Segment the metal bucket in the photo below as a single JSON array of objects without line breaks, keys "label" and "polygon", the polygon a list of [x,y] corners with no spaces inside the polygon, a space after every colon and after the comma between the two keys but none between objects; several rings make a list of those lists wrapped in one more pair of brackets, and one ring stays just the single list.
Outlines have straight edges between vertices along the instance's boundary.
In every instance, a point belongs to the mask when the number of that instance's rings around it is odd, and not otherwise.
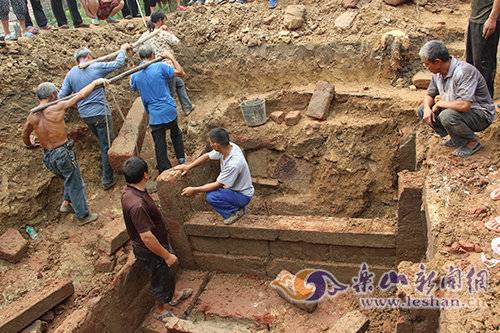
[{"label": "metal bucket", "polygon": [[239,104],[245,121],[246,125],[252,127],[261,125],[266,123],[267,119],[265,103],[264,99],[259,99],[252,99],[254,100],[243,101]]}]

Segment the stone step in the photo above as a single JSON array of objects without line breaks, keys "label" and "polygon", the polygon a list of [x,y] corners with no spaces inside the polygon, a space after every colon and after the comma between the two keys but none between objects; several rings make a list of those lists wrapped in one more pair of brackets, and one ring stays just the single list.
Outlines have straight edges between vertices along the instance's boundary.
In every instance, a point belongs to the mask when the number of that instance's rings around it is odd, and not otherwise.
[{"label": "stone step", "polygon": [[8,333],[19,332],[47,312],[70,296],[75,292],[72,280],[64,280],[59,282],[55,281],[47,285],[40,291],[29,293],[12,304],[4,308],[0,313],[0,333]]},{"label": "stone step", "polygon": [[279,216],[247,215],[242,218],[232,225],[224,225],[221,220],[215,213],[207,212],[195,213],[191,219],[184,224],[185,233],[190,236],[247,239],[256,240],[300,242],[346,246],[361,246],[369,248],[395,248],[395,222],[382,219],[365,219],[312,216]]},{"label": "stone step", "polygon": [[146,124],[147,116],[142,103],[141,98],[137,98],[130,109],[122,126],[117,137],[114,140],[108,152],[111,167],[116,171],[121,171],[122,165],[124,161],[133,156],[138,155],[141,149],[146,130]]}]

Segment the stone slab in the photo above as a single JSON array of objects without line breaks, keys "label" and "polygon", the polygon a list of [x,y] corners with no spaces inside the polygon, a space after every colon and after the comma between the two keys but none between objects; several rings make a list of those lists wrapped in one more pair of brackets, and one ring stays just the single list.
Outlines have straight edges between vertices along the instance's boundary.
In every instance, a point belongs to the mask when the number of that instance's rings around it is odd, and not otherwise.
[{"label": "stone slab", "polygon": [[126,244],[129,239],[125,224],[122,217],[118,217],[113,219],[109,222],[102,228],[99,230],[99,234],[98,247],[108,255],[112,255],[119,249]]},{"label": "stone slab", "polygon": [[301,118],[301,112],[299,111],[291,111],[287,113],[284,119],[285,124],[288,126],[293,126],[297,124],[298,124]]},{"label": "stone slab", "polygon": [[317,82],[317,84],[310,101],[305,115],[316,119],[323,120],[327,118],[331,103],[333,99],[335,93],[335,89],[333,85],[329,83],[324,81]]},{"label": "stone slab", "polygon": [[432,79],[432,73],[428,71],[418,71],[412,78],[412,83],[419,89],[427,89]]},{"label": "stone slab", "polygon": [[9,228],[0,237],[0,258],[8,261],[12,263],[16,263],[20,261],[27,251],[28,249],[28,241],[24,239],[17,229]]},{"label": "stone slab", "polygon": [[241,273],[255,275],[260,275],[262,276],[266,274],[266,269],[268,258],[252,256],[236,255],[228,255],[205,253],[194,251],[193,254],[198,267],[203,270],[227,273],[234,273],[239,274]]},{"label": "stone slab", "polygon": [[328,331],[328,333],[363,333],[367,331],[369,326],[369,321],[367,317],[359,311],[355,310],[348,313],[342,316],[340,320],[336,322],[335,326]]},{"label": "stone slab", "polygon": [[110,165],[117,172],[121,171],[123,163],[129,158],[139,154],[140,152],[146,131],[146,124],[147,116],[142,103],[141,98],[137,98],[130,109],[120,130],[117,137],[114,140],[108,152]]},{"label": "stone slab", "polygon": [[32,323],[38,318],[73,294],[74,288],[72,280],[65,280],[63,281],[56,281],[47,285],[41,290],[37,292],[29,293],[12,304],[0,311],[0,333],[11,333],[20,331]]},{"label": "stone slab", "polygon": [[267,257],[269,254],[269,245],[267,241],[259,240],[238,239],[228,238],[219,238],[207,237],[191,236],[190,240],[193,250],[200,252],[220,254],[243,255],[263,257]]},{"label": "stone slab", "polygon": [[347,11],[338,16],[335,20],[334,24],[336,28],[343,29],[349,29],[352,25],[354,20],[357,16],[358,12],[357,10],[347,10]]},{"label": "stone slab", "polygon": [[228,237],[246,239],[296,241],[301,241],[309,243],[351,246],[358,246],[362,243],[364,247],[395,248],[395,229],[384,219],[359,219],[313,216],[275,216],[247,215],[243,217],[234,224],[229,226],[223,225],[221,220],[212,212],[201,212],[195,214],[184,226],[186,233],[191,236],[218,237],[223,238]]}]

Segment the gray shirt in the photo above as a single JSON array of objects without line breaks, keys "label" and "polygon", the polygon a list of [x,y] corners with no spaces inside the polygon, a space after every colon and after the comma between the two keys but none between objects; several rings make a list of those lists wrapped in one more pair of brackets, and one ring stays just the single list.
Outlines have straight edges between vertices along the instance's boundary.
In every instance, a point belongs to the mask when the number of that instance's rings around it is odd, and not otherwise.
[{"label": "gray shirt", "polygon": [[221,171],[217,179],[218,182],[224,185],[224,187],[241,193],[242,194],[251,197],[254,193],[254,189],[251,176],[247,162],[241,149],[239,146],[231,142],[230,144],[232,148],[226,159],[225,160],[222,154],[214,150],[208,153],[211,160],[220,160],[220,167]]},{"label": "gray shirt", "polygon": [[473,66],[465,62],[458,60],[452,56],[449,69],[447,74],[444,78],[441,74],[433,74],[432,79],[426,93],[433,98],[440,94],[442,101],[467,101],[471,102],[471,109],[481,110],[489,122],[493,122],[496,117],[496,111],[494,103],[489,92],[484,78],[478,70]]}]

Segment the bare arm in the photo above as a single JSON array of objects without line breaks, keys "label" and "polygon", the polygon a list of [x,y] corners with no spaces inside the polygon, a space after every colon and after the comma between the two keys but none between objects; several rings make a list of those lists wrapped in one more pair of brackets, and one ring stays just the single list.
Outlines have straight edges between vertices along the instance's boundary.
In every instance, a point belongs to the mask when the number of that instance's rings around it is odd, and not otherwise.
[{"label": "bare arm", "polygon": [[171,253],[162,246],[158,240],[151,231],[146,231],[148,232],[140,233],[140,237],[143,242],[148,249],[155,254],[164,259],[169,267],[175,264],[177,260],[176,256]]},{"label": "bare arm", "polygon": [[175,58],[170,52],[166,51],[162,53],[162,57],[170,60],[172,63],[174,67],[174,76],[181,77],[185,77],[186,75],[181,65],[177,62]]},{"label": "bare arm", "polygon": [[182,170],[182,175],[186,175],[189,170],[194,168],[207,162],[210,160],[209,155],[208,153],[205,153],[192,162],[187,164],[182,164],[175,167],[174,169],[178,170]]},{"label": "bare arm", "polygon": [[487,39],[492,36],[496,29],[496,25],[498,16],[500,13],[500,0],[494,0],[492,10],[488,18],[485,22],[483,26],[483,36],[486,40]]},{"label": "bare arm", "polygon": [[91,94],[94,89],[101,85],[103,85],[108,81],[105,79],[98,79],[93,81],[93,82],[86,86],[76,94],[75,95],[75,96],[68,100],[57,103],[57,107],[62,109],[65,110],[76,105],[77,103]]},{"label": "bare arm", "polygon": [[195,187],[187,187],[182,190],[181,195],[184,196],[190,196],[194,195],[198,193],[204,193],[214,191],[223,187],[224,186],[223,184],[216,181],[216,182],[209,183],[201,186]]},{"label": "bare arm", "polygon": [[31,123],[29,117],[28,120],[26,122],[23,127],[22,136],[23,141],[26,146],[26,147],[31,148],[37,147],[31,141],[30,136],[34,129],[32,124]]},{"label": "bare arm", "polygon": [[469,112],[471,108],[471,102],[469,101],[460,100],[450,101],[443,101],[441,100],[435,104],[435,108],[444,109],[452,109],[458,112],[465,113],[465,112]]}]

